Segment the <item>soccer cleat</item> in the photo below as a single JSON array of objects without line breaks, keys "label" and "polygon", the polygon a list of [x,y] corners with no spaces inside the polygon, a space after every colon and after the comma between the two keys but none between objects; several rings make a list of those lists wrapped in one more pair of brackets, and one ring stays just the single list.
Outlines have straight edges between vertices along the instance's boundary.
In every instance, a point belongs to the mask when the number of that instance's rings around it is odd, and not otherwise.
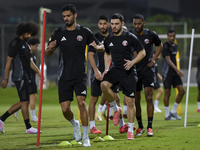
[{"label": "soccer cleat", "polygon": [[95,120],[98,122],[102,122],[102,112],[97,112],[95,116]]},{"label": "soccer cleat", "polygon": [[120,120],[121,108],[119,106],[119,110],[114,112],[113,122],[116,127],[118,125]]},{"label": "soccer cleat", "polygon": [[179,120],[181,120],[181,117],[176,114],[178,113],[171,113],[170,111],[170,116],[175,118]]},{"label": "soccer cleat", "polygon": [[123,114],[123,118],[127,118],[127,114]]},{"label": "soccer cleat", "polygon": [[2,134],[6,133],[4,131],[4,122],[0,120],[0,130]]},{"label": "soccer cleat", "polygon": [[18,121],[18,111],[14,112],[16,113],[13,113],[14,118]]},{"label": "soccer cleat", "polygon": [[145,131],[145,129],[143,128],[138,128],[136,132],[136,135],[134,136],[142,136],[142,135]]},{"label": "soccer cleat", "polygon": [[148,137],[152,137],[153,135],[153,130],[150,128],[148,128],[147,131],[147,135]]},{"label": "soccer cleat", "polygon": [[102,113],[102,117],[104,118],[105,121],[107,118],[107,117],[105,113],[106,112]]},{"label": "soccer cleat", "polygon": [[198,109],[197,112],[200,112],[200,109]]},{"label": "soccer cleat", "polygon": [[100,134],[102,132],[99,130],[94,126],[90,131],[90,133],[95,134]]},{"label": "soccer cleat", "polygon": [[158,113],[156,112],[160,113],[163,111],[161,110],[157,107],[154,107],[154,113]]},{"label": "soccer cleat", "polygon": [[134,140],[134,136],[133,133],[129,132],[127,132],[127,140]]},{"label": "soccer cleat", "polygon": [[167,116],[169,117],[165,117],[165,120],[175,120],[177,119],[171,116]]},{"label": "soccer cleat", "polygon": [[81,134],[80,127],[80,123],[81,122],[77,121],[78,125],[75,127],[74,128],[74,138],[76,142],[79,142],[81,139]]},{"label": "soccer cleat", "polygon": [[82,147],[90,147],[91,145],[90,146],[90,142],[89,138],[84,138],[82,141]]},{"label": "soccer cleat", "polygon": [[119,129],[119,133],[124,133],[128,131],[129,126],[126,124],[120,128]]},{"label": "soccer cleat", "polygon": [[113,116],[109,116],[109,120],[113,120]]},{"label": "soccer cleat", "polygon": [[26,130],[27,135],[28,134],[37,134],[37,129],[32,127]]}]

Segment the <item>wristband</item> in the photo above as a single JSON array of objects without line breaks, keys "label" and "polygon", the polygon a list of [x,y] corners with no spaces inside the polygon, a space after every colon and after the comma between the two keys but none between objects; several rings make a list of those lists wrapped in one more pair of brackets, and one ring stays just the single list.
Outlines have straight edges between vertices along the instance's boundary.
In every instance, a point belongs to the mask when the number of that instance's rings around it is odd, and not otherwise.
[{"label": "wristband", "polygon": [[2,80],[7,80],[8,82],[8,79],[4,79]]}]

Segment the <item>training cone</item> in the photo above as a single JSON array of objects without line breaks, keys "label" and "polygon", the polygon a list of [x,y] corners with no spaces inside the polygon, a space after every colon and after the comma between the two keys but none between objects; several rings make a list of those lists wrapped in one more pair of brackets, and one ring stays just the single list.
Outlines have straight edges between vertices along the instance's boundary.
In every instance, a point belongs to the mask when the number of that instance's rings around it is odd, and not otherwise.
[{"label": "training cone", "polygon": [[112,140],[114,140],[114,138],[109,135],[107,135],[103,137],[103,140],[107,141]]},{"label": "training cone", "polygon": [[61,146],[71,146],[73,144],[71,144],[67,141],[63,141],[58,145]]},{"label": "training cone", "polygon": [[200,127],[200,123],[199,125],[196,126],[199,127]]},{"label": "training cone", "polygon": [[70,144],[75,145],[81,145],[83,143],[79,142],[78,142],[74,140],[70,142]]},{"label": "training cone", "polygon": [[99,137],[95,137],[92,141],[94,142],[98,142],[105,141],[103,138]]}]

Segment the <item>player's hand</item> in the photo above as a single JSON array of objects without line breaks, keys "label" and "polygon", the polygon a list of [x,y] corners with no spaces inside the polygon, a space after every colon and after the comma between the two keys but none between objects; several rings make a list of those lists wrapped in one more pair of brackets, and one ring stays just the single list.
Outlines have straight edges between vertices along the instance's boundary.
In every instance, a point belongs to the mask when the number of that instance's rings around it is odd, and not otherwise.
[{"label": "player's hand", "polygon": [[48,47],[50,51],[54,51],[56,46],[56,42],[58,41],[55,40],[51,42],[48,46]]},{"label": "player's hand", "polygon": [[124,67],[126,70],[130,70],[133,66],[134,65],[132,61],[124,59],[124,61],[126,61],[125,65],[124,63]]},{"label": "player's hand", "polygon": [[102,75],[102,80],[104,76],[108,71],[109,70],[107,70],[105,70]]},{"label": "player's hand", "polygon": [[182,71],[178,70],[177,73],[179,76],[183,77],[184,75]]},{"label": "player's hand", "polygon": [[148,67],[150,67],[150,68],[154,66],[155,62],[155,61],[152,57],[149,62]]},{"label": "player's hand", "polygon": [[94,40],[93,42],[88,45],[91,46],[96,50],[97,50],[97,45]]},{"label": "player's hand", "polygon": [[7,79],[3,79],[2,83],[1,84],[2,88],[6,88],[8,83],[8,80]]},{"label": "player's hand", "polygon": [[102,75],[100,71],[98,69],[95,73],[95,78],[100,81],[102,81],[103,77],[102,79]]}]

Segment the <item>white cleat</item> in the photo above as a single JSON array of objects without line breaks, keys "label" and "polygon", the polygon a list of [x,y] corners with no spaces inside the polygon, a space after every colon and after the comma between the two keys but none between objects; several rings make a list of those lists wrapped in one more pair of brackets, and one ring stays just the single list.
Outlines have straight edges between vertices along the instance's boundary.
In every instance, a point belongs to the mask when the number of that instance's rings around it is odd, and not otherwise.
[{"label": "white cleat", "polygon": [[91,146],[90,141],[90,139],[88,138],[84,138],[82,141],[82,147],[90,147]]},{"label": "white cleat", "polygon": [[16,111],[13,115],[16,120],[18,121],[18,111]]},{"label": "white cleat", "polygon": [[1,119],[0,122],[0,131],[3,135],[5,133],[4,130],[4,123]]},{"label": "white cleat", "polygon": [[158,113],[156,112],[160,113],[163,111],[161,110],[157,107],[154,107],[154,113]]},{"label": "white cleat", "polygon": [[79,142],[81,139],[81,135],[80,126],[80,122],[78,121],[77,120],[78,126],[74,127],[74,138],[76,142]]},{"label": "white cleat", "polygon": [[170,111],[170,116],[176,118],[177,120],[181,120],[182,118],[181,117],[176,114],[178,113],[171,113]]}]

